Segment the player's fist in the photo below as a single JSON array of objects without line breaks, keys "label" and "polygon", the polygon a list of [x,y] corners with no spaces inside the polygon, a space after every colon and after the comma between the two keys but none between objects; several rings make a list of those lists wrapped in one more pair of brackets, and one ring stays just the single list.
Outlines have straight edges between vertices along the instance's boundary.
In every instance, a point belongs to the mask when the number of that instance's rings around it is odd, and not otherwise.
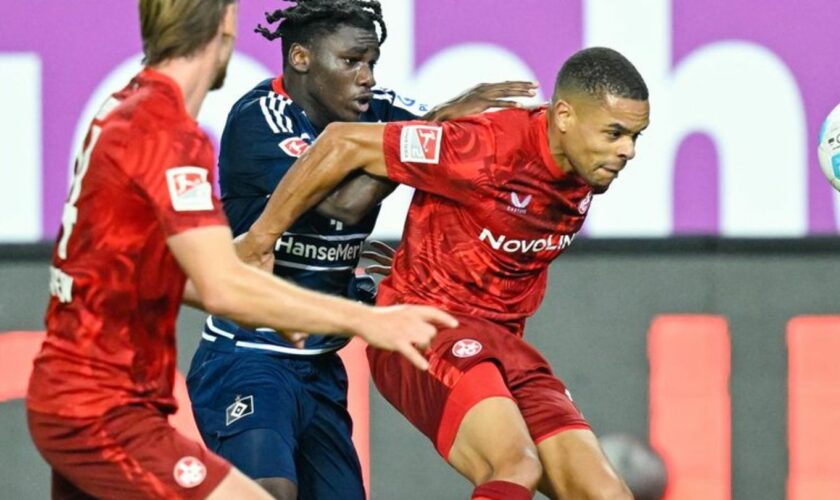
[{"label": "player's fist", "polygon": [[274,255],[273,250],[274,242],[273,238],[264,237],[260,237],[259,233],[249,231],[238,236],[234,240],[234,246],[238,257],[245,263],[263,270],[272,274],[274,263]]},{"label": "player's fist", "polygon": [[525,81],[507,81],[505,82],[479,84],[453,99],[436,107],[423,118],[430,121],[442,121],[463,116],[480,113],[492,108],[500,108],[521,107],[520,103],[508,99],[520,97],[530,98],[536,96],[537,83]]},{"label": "player's fist", "polygon": [[417,367],[422,370],[428,369],[429,364],[422,353],[430,344],[438,329],[445,328],[455,328],[458,324],[457,320],[450,315],[433,307],[408,305],[371,308],[359,327],[357,334],[374,347],[385,350],[399,352]]}]

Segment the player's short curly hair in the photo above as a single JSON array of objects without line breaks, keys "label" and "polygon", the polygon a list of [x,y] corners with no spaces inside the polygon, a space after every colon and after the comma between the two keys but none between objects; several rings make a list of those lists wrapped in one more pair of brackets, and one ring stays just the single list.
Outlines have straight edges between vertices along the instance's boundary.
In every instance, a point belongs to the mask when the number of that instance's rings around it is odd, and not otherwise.
[{"label": "player's short curly hair", "polygon": [[555,85],[555,96],[570,91],[584,92],[598,98],[608,94],[635,100],[648,100],[648,89],[642,76],[630,61],[620,53],[612,49],[601,47],[594,47],[579,51],[567,60],[558,73]]},{"label": "player's short curly hair", "polygon": [[147,65],[155,65],[165,60],[177,57],[187,57],[194,54],[208,44],[217,35],[226,6],[238,0],[139,0],[139,8],[144,55],[143,63]]},{"label": "player's short curly hair", "polygon": [[274,32],[259,24],[254,31],[261,34],[268,40],[282,38],[282,49],[285,62],[293,44],[309,45],[321,35],[333,33],[342,25],[348,25],[376,32],[378,27],[378,39],[380,47],[387,37],[387,29],[382,16],[382,7],[378,0],[292,0],[296,5],[265,14],[268,25],[279,22]]}]

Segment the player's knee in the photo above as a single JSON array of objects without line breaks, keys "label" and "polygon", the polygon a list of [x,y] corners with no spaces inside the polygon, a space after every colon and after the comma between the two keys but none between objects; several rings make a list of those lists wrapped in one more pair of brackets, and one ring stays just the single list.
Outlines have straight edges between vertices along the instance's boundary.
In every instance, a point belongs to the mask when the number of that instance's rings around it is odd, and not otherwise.
[{"label": "player's knee", "polygon": [[503,480],[515,482],[527,487],[532,490],[535,490],[543,472],[542,466],[538,456],[536,447],[531,443],[530,444],[517,446],[508,450],[501,459],[495,461],[495,463],[491,463],[491,473],[487,480]]}]

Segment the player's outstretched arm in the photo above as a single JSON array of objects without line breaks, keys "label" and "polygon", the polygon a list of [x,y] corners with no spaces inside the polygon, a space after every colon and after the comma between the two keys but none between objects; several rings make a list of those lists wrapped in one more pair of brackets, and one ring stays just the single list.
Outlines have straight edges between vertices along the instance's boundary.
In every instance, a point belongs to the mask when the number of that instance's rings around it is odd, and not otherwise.
[{"label": "player's outstretched arm", "polygon": [[[230,229],[225,226],[204,226],[171,236],[167,241],[169,247],[192,283],[198,300],[207,312],[224,316],[244,325],[269,327],[281,332],[328,333],[345,336],[359,336],[375,347],[400,352],[421,369],[426,369],[428,365],[421,353],[428,345],[438,328],[451,328],[457,326],[457,321],[449,315],[434,308],[418,306],[397,306],[385,308],[374,308],[347,300],[303,289],[243,263],[235,255]],[[293,342],[299,342],[303,335],[282,333]]]},{"label": "player's outstretched arm", "polygon": [[538,86],[536,82],[522,81],[507,81],[495,83],[481,83],[450,100],[436,107],[420,119],[428,121],[443,121],[464,116],[481,113],[492,108],[502,108],[521,107],[521,103],[509,99],[519,97],[535,97]]},{"label": "player's outstretched arm", "polygon": [[[509,99],[520,97],[535,97],[538,84],[527,81],[506,81],[494,83],[481,83],[436,107],[419,119],[426,121],[442,121],[483,112],[489,109],[519,107],[520,103]],[[396,188],[397,184],[392,182],[365,174],[361,174],[351,178],[348,178],[314,208],[319,214],[350,224],[357,223]]]},{"label": "player's outstretched arm", "polygon": [[301,215],[323,199],[352,172],[360,170],[376,177],[387,177],[383,147],[384,124],[335,122],[327,126],[316,142],[298,158],[275,189],[265,209],[246,234],[238,247],[238,254],[248,263],[260,262],[273,247],[275,241]]}]

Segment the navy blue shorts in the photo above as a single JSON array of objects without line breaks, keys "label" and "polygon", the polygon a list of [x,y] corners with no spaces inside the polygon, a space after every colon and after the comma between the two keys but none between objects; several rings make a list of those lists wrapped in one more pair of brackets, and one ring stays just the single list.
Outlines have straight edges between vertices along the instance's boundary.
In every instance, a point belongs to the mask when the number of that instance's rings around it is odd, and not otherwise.
[{"label": "navy blue shorts", "polygon": [[347,376],[342,361],[335,352],[313,356],[292,357],[267,351],[233,347],[232,341],[219,337],[216,342],[202,341],[192,361],[187,384],[197,425],[208,448],[229,461],[251,478],[286,478],[297,484],[299,499],[365,499],[360,463],[351,439],[352,423],[347,407]]}]

